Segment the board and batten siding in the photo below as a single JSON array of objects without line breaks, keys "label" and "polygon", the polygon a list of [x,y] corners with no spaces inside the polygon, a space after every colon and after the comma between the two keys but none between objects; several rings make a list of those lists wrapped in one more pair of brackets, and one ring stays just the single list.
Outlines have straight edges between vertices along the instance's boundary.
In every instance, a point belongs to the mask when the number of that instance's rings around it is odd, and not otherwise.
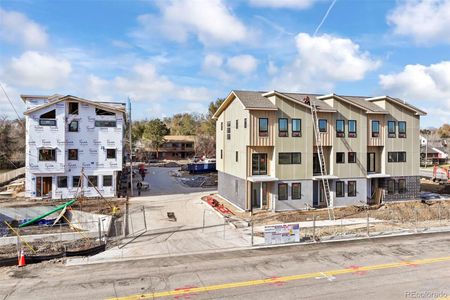
[{"label": "board and batten siding", "polygon": [[[318,123],[320,119],[326,119],[327,121],[327,131],[325,132],[319,132],[321,140],[323,146],[332,146],[333,138],[332,140],[332,135],[334,131],[334,124],[332,124],[333,117],[333,113],[325,112],[319,112],[317,113],[318,119]],[[317,144],[315,137],[313,138],[314,146],[318,145]]]},{"label": "board and batten siding", "polygon": [[[384,146],[385,136],[385,130],[386,126],[385,115],[381,114],[369,114],[367,118],[367,145],[370,146]],[[372,137],[372,121],[379,121],[380,127],[379,137]]]},{"label": "board and batten siding", "polygon": [[[275,127],[277,122],[276,115],[275,111],[251,110],[250,113],[250,146],[275,146],[275,139],[276,129]],[[268,135],[264,137],[259,137],[259,118],[268,118]]]}]

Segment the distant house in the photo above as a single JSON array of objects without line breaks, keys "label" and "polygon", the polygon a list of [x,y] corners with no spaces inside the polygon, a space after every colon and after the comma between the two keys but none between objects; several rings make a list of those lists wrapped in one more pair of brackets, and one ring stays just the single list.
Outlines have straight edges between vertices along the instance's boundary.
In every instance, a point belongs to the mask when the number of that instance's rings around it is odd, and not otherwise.
[{"label": "distant house", "polygon": [[164,137],[166,141],[162,147],[158,151],[158,156],[155,147],[148,147],[145,152],[150,159],[178,160],[183,159],[187,159],[192,158],[195,154],[195,136],[189,135],[186,136],[182,135],[168,135]]},{"label": "distant house", "polygon": [[[426,154],[427,162],[430,162],[434,164],[436,163],[439,164],[445,164],[448,160],[448,154],[444,152],[444,149],[435,147],[429,147],[426,149],[427,153]],[[425,151],[421,154],[423,159],[425,156]]]}]

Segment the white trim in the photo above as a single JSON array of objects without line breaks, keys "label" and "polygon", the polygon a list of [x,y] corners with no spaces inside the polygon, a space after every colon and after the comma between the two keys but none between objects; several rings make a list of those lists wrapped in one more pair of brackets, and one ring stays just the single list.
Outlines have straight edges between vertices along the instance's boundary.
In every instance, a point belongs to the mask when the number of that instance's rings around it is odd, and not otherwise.
[{"label": "white trim", "polygon": [[247,178],[248,181],[256,183],[261,182],[269,182],[278,181],[279,179],[275,177],[273,177],[266,175],[256,175],[247,177]]}]

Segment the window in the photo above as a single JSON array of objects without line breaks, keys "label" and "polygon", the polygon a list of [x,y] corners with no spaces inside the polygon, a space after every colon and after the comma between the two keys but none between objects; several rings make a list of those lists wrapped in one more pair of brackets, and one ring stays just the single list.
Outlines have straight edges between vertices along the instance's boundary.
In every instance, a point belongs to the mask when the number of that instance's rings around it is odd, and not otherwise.
[{"label": "window", "polygon": [[396,128],[395,128],[396,126],[395,121],[389,121],[387,122],[388,130],[388,137],[391,138],[395,138],[396,136]]},{"label": "window", "polygon": [[223,151],[221,148],[220,153],[220,158],[223,159]]},{"label": "window", "polygon": [[237,130],[238,128],[238,123],[239,123],[237,119],[235,123],[236,123],[235,126]]},{"label": "window", "polygon": [[399,138],[406,138],[406,122],[404,121],[400,121],[399,120],[398,125]]},{"label": "window", "polygon": [[79,104],[76,102],[69,102],[68,108],[69,112],[69,114],[76,115],[78,115]]},{"label": "window", "polygon": [[355,138],[357,135],[357,121],[355,120],[349,120],[348,123],[348,137],[353,138]]},{"label": "window", "polygon": [[115,159],[116,157],[116,149],[106,149],[106,158],[109,159]]},{"label": "window", "polygon": [[356,152],[348,152],[348,163],[356,163]]},{"label": "window", "polygon": [[227,121],[227,140],[230,140],[231,138],[231,121]]},{"label": "window", "polygon": [[56,150],[54,149],[39,149],[39,161],[56,161]]},{"label": "window", "polygon": [[244,128],[247,128],[247,118],[244,118]]},{"label": "window", "polygon": [[325,119],[319,119],[319,132],[327,132],[327,120]]},{"label": "window", "polygon": [[97,120],[95,122],[95,127],[116,127],[116,121]]},{"label": "window", "polygon": [[406,180],[404,179],[399,179],[398,182],[398,193],[402,194],[405,193],[406,193]]},{"label": "window", "polygon": [[223,122],[221,122],[221,128],[220,126],[222,132],[223,130]]},{"label": "window", "polygon": [[301,164],[301,153],[299,152],[295,152],[297,153],[279,153],[279,164]]},{"label": "window", "polygon": [[238,182],[239,184],[238,180],[235,180],[234,183],[235,191],[235,195],[238,195],[239,190],[239,186]]},{"label": "window", "polygon": [[112,116],[110,115],[114,116],[116,114],[113,112],[108,111],[98,108],[96,108],[95,111],[96,111],[96,115],[105,115]]},{"label": "window", "polygon": [[112,185],[112,175],[104,175],[103,178],[103,187],[111,187]]},{"label": "window", "polygon": [[370,172],[375,172],[375,153],[373,152],[369,152],[368,154],[368,158],[367,165],[368,163],[367,171]]},{"label": "window", "polygon": [[292,200],[301,199],[301,183],[292,183],[291,190],[291,198]]},{"label": "window", "polygon": [[286,118],[280,118],[278,119],[279,131],[279,137],[288,137],[288,119]]},{"label": "window", "polygon": [[97,187],[98,185],[98,176],[88,176],[88,186],[91,187]]},{"label": "window", "polygon": [[406,152],[388,152],[388,162],[406,162]]},{"label": "window", "polygon": [[235,154],[235,159],[237,163],[238,161],[238,153],[240,152],[236,151]]},{"label": "window", "polygon": [[75,120],[71,121],[68,127],[68,131],[71,132],[78,132],[79,124],[78,120]]},{"label": "window", "polygon": [[260,153],[256,154],[252,154],[252,175],[267,175],[267,154],[263,153]]},{"label": "window", "polygon": [[375,120],[373,120],[372,123],[372,137],[379,137],[380,127],[380,122]]},{"label": "window", "polygon": [[356,188],[356,181],[349,181],[347,182],[348,188],[348,197],[355,197],[357,193]]},{"label": "window", "polygon": [[389,179],[388,182],[388,194],[394,194],[395,192],[395,180],[391,179]]},{"label": "window", "polygon": [[288,200],[288,184],[286,183],[279,183],[278,186],[278,200]]},{"label": "window", "polygon": [[345,153],[343,152],[337,152],[336,155],[336,163],[345,163]]},{"label": "window", "polygon": [[292,136],[295,137],[300,137],[301,135],[301,119],[292,119]]},{"label": "window", "polygon": [[57,176],[57,187],[60,188],[67,188],[68,186],[67,180],[67,176]]},{"label": "window", "polygon": [[56,110],[52,110],[48,112],[41,115],[40,114],[39,125],[42,126],[56,126]]},{"label": "window", "polygon": [[336,181],[336,197],[342,197],[346,196],[344,194],[344,181]]},{"label": "window", "polygon": [[345,137],[345,121],[343,120],[336,120],[336,136],[339,137]]},{"label": "window", "polygon": [[68,152],[68,160],[78,160],[78,149],[69,149]]},{"label": "window", "polygon": [[259,135],[260,137],[264,137],[268,136],[268,119],[266,118],[259,118]]},{"label": "window", "polygon": [[81,176],[73,176],[72,179],[72,187],[76,187],[81,186],[80,177]]}]

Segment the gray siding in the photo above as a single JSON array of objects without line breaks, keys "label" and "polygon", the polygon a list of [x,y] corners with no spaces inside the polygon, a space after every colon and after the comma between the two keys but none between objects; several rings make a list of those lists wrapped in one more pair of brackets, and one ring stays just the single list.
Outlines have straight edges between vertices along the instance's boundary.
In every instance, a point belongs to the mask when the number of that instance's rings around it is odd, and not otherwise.
[{"label": "gray siding", "polygon": [[246,189],[246,180],[220,171],[218,171],[218,192],[220,196],[226,199],[237,206],[245,210],[246,208],[246,201],[245,197]]},{"label": "gray siding", "polygon": [[[367,203],[367,178],[349,178],[345,179],[329,180],[331,193],[334,198],[334,207],[354,205],[362,205],[363,203]],[[344,193],[345,191],[344,197],[336,197],[336,181],[344,181]],[[348,197],[348,181],[356,181],[356,197]]]},{"label": "gray siding", "polygon": [[[294,180],[292,181],[279,181],[273,184],[273,188],[272,192],[274,196],[275,202],[275,211],[306,209],[308,206],[311,207],[313,206],[313,180]],[[288,200],[278,200],[278,183],[288,183]],[[301,183],[301,199],[292,200],[292,183]]]}]

